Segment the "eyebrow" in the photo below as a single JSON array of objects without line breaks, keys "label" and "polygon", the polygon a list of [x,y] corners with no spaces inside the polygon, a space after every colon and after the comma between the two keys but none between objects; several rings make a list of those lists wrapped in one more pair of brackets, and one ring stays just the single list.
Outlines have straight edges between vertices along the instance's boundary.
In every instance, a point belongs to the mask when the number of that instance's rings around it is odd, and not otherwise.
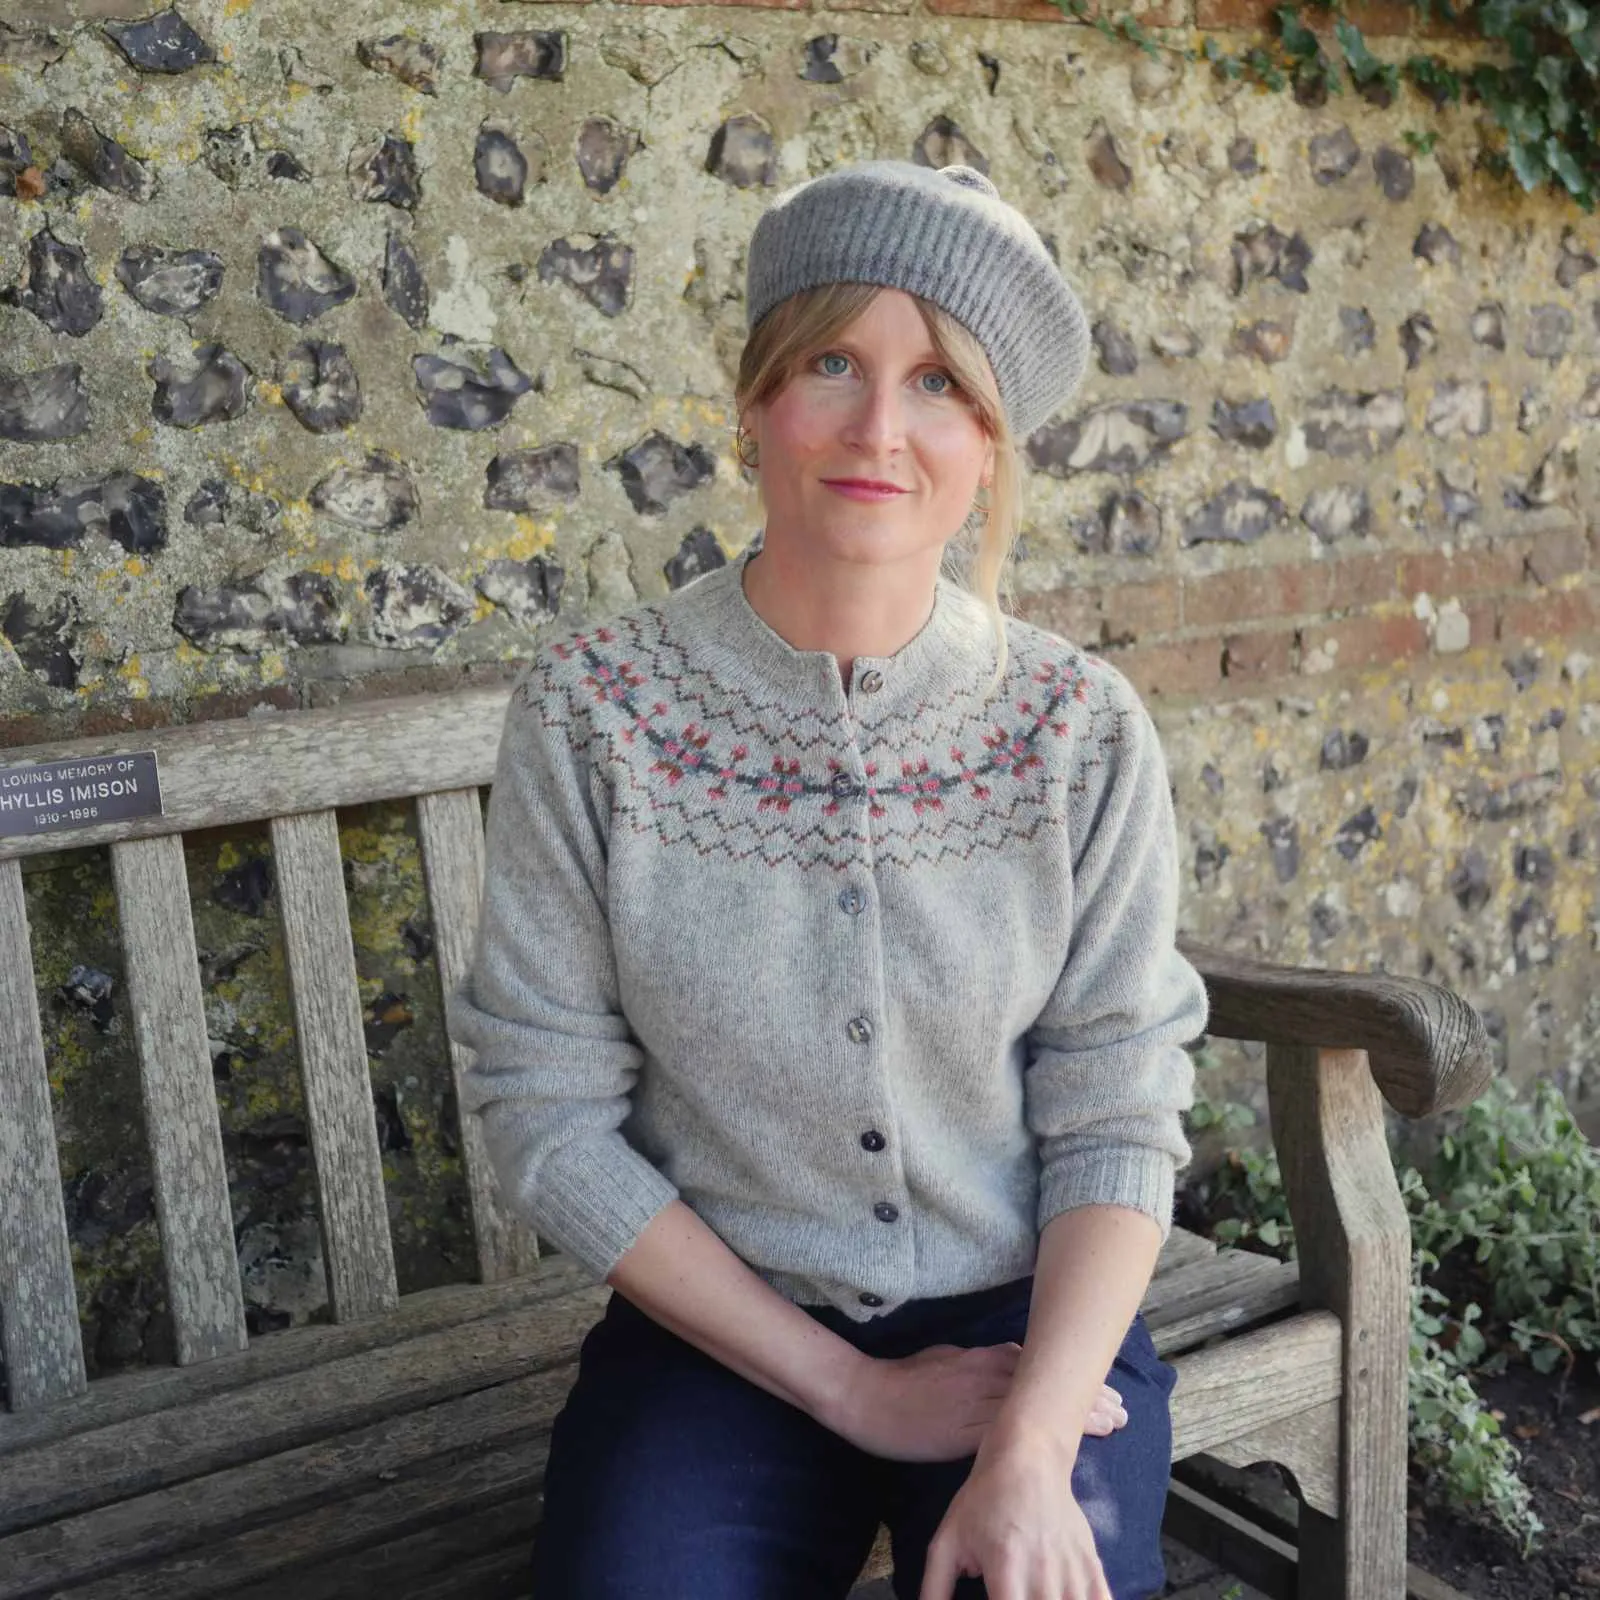
[{"label": "eyebrow", "polygon": [[[816,354],[838,351],[856,356],[861,355],[861,348],[843,336],[839,336],[830,341],[825,341],[817,347]],[[930,342],[912,361],[912,365],[932,364],[946,367],[949,363]]]}]

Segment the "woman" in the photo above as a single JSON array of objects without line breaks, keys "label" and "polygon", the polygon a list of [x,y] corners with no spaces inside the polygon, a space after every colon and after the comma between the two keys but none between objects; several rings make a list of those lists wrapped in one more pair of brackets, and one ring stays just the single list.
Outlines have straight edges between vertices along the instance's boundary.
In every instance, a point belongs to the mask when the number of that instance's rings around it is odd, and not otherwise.
[{"label": "woman", "polygon": [[[670,597],[542,648],[513,693],[489,812],[487,881],[475,970],[452,1003],[451,1032],[477,1053],[462,1098],[481,1118],[501,1186],[532,1224],[616,1289],[554,1432],[535,1567],[539,1600],[819,1600],[846,1595],[882,1520],[891,1528],[901,1600],[1126,1600],[1159,1592],[1171,1379],[1136,1312],[1167,1229],[1193,1075],[1181,1046],[1204,1028],[1203,987],[1174,949],[1177,863],[1167,783],[1152,725],[1121,676],[1044,632],[1001,617],[995,593],[1014,530],[1018,439],[1069,398],[1084,365],[1084,314],[1032,229],[975,171],[884,162],[844,168],[787,193],[760,220],[748,254],[750,336],[738,381],[741,456],[757,471],[766,519],[760,549]],[[939,574],[977,499],[984,524],[971,595]]]}]

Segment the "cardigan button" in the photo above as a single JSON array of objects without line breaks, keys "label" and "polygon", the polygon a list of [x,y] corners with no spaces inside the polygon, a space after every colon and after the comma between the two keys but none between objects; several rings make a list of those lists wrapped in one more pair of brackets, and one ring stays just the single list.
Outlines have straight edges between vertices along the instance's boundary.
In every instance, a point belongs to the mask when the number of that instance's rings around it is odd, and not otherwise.
[{"label": "cardigan button", "polygon": [[838,898],[839,907],[846,914],[853,917],[861,914],[865,907],[865,895],[859,887],[850,886],[842,890]]},{"label": "cardigan button", "polygon": [[881,1307],[884,1302],[882,1297],[870,1292],[863,1292],[858,1294],[858,1301],[862,1306],[870,1308]]},{"label": "cardigan button", "polygon": [[863,1149],[871,1153],[878,1153],[886,1149],[886,1140],[882,1133],[875,1129],[869,1129],[860,1136],[860,1143]]},{"label": "cardigan button", "polygon": [[830,782],[830,791],[835,798],[841,800],[849,798],[856,793],[857,787],[854,779],[849,773],[841,771],[835,773]]},{"label": "cardigan button", "polygon": [[850,1020],[847,1026],[847,1035],[851,1042],[860,1045],[868,1044],[873,1036],[873,1029],[869,1020],[865,1017],[857,1017]]},{"label": "cardigan button", "polygon": [[882,690],[884,683],[884,678],[882,673],[874,668],[863,673],[859,681],[859,687],[861,692],[866,695],[874,695]]},{"label": "cardigan button", "polygon": [[888,1224],[896,1222],[899,1218],[900,1213],[897,1207],[891,1203],[885,1202],[880,1202],[874,1205],[874,1214],[878,1221]]}]

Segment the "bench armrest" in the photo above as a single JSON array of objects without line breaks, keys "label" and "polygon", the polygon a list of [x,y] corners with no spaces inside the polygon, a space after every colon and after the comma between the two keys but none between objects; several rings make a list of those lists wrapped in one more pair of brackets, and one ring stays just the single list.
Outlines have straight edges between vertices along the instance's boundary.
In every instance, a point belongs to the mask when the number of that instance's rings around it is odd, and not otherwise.
[{"label": "bench armrest", "polygon": [[1373,1076],[1385,1100],[1400,1114],[1413,1118],[1468,1104],[1482,1094],[1494,1075],[1491,1045],[1478,1011],[1452,991],[1422,980],[1282,966],[1180,941],[1180,948],[1204,978],[1212,1010],[1207,1032],[1221,1037],[1331,1049],[1355,1049],[1367,1052]]}]

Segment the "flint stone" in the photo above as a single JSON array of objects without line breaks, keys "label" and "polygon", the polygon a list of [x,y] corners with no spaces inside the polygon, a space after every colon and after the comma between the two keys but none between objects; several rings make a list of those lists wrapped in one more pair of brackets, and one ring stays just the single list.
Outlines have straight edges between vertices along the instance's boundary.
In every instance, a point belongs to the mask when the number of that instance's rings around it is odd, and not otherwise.
[{"label": "flint stone", "polygon": [[103,313],[103,293],[88,270],[83,249],[58,239],[46,228],[31,236],[28,245],[28,274],[22,285],[0,294],[4,303],[32,312],[49,330],[79,338],[97,324]]},{"label": "flint stone", "polygon": [[47,488],[30,484],[0,484],[0,548],[30,545],[61,549],[80,547],[86,534],[99,533],[132,554],[145,554],[164,547],[167,539],[165,493],[161,482],[129,472],[118,472],[95,478],[63,479]]},{"label": "flint stone", "polygon": [[1477,516],[1482,506],[1478,497],[1476,475],[1470,467],[1445,467],[1439,469],[1437,476],[1442,508],[1447,521],[1452,528]]},{"label": "flint stone", "polygon": [[1518,429],[1525,434],[1532,434],[1541,426],[1547,417],[1550,409],[1548,397],[1532,385],[1525,388],[1519,400],[1518,415]]},{"label": "flint stone", "polygon": [[364,587],[372,610],[372,635],[378,642],[404,648],[425,648],[440,644],[472,618],[475,608],[471,593],[434,567],[418,565],[382,566],[367,576]]},{"label": "flint stone", "polygon": [[1442,383],[1436,386],[1429,407],[1426,423],[1427,431],[1436,438],[1445,439],[1464,436],[1477,438],[1487,434],[1492,424],[1492,412],[1488,382],[1480,380]]},{"label": "flint stone", "polygon": [[1103,119],[1097,119],[1086,138],[1086,160],[1092,175],[1099,185],[1119,193],[1124,192],[1132,185],[1134,175],[1132,169],[1123,157],[1116,140]]},{"label": "flint stone", "polygon": [[60,137],[62,153],[93,183],[109,192],[121,194],[140,204],[148,201],[155,192],[155,181],[149,170],[117,141],[101,133],[77,107],[68,107],[63,116]]},{"label": "flint stone", "polygon": [[726,557],[714,535],[705,527],[697,527],[685,537],[676,553],[665,563],[663,571],[671,589],[675,590],[703,575],[726,565]]},{"label": "flint stone", "polygon": [[422,196],[421,183],[413,145],[398,135],[386,134],[379,142],[359,147],[351,154],[348,168],[352,193],[357,200],[390,204],[399,209],[414,211]]},{"label": "flint stone", "polygon": [[299,228],[281,227],[266,235],[258,254],[258,296],[272,309],[292,324],[304,325],[354,297],[357,285],[352,275],[328,257]]},{"label": "flint stone", "polygon": [[1078,520],[1073,529],[1080,547],[1087,553],[1142,557],[1154,554],[1162,543],[1163,519],[1159,505],[1137,491],[1114,493],[1103,500],[1095,516]]},{"label": "flint stone", "polygon": [[544,282],[564,281],[609,318],[619,315],[626,307],[631,286],[635,256],[632,247],[603,235],[590,247],[580,247],[567,238],[555,240],[542,254],[538,266],[539,279]]},{"label": "flint stone", "polygon": [[980,149],[970,141],[959,126],[947,116],[938,115],[931,120],[913,144],[911,158],[916,164],[937,168],[949,166],[967,166],[987,177],[990,167],[988,159]]},{"label": "flint stone", "polygon": [[804,81],[831,84],[842,82],[844,75],[833,59],[838,42],[838,34],[827,34],[811,38],[805,45],[802,65],[799,75]]},{"label": "flint stone", "polygon": [[250,491],[223,479],[204,480],[185,505],[183,515],[189,525],[197,527],[237,526],[257,537],[266,537],[276,530],[282,509],[281,504],[269,494]]},{"label": "flint stone", "polygon": [[1126,376],[1136,372],[1138,365],[1138,353],[1133,341],[1125,331],[1110,321],[1103,319],[1095,323],[1092,335],[1102,371],[1113,376]]},{"label": "flint stone", "polygon": [[254,175],[258,162],[265,156],[265,171],[274,179],[310,182],[311,173],[293,155],[283,149],[259,149],[251,124],[245,123],[228,128],[211,128],[206,130],[202,160],[210,171],[229,188],[236,189]]},{"label": "flint stone", "polygon": [[523,205],[529,172],[529,162],[510,132],[489,122],[480,125],[475,145],[474,164],[477,188],[483,195],[501,205],[515,207]]},{"label": "flint stone", "polygon": [[52,31],[44,29],[20,30],[0,21],[0,63],[24,71],[36,72],[59,61],[67,53],[68,43]]},{"label": "flint stone", "polygon": [[1379,148],[1372,158],[1373,169],[1380,187],[1387,198],[1395,202],[1401,202],[1409,198],[1414,188],[1415,175],[1412,161],[1402,153],[1386,145]]},{"label": "flint stone", "polygon": [[276,179],[304,182],[311,182],[311,175],[308,169],[287,151],[273,150],[268,153],[266,167],[268,175]]},{"label": "flint stone", "polygon": [[1490,900],[1493,892],[1488,861],[1481,851],[1472,846],[1459,857],[1449,876],[1448,887],[1463,912],[1471,913],[1481,910]]},{"label": "flint stone", "polygon": [[710,482],[715,476],[715,462],[711,452],[697,442],[685,447],[656,430],[625,451],[605,463],[606,470],[616,471],[633,508],[644,515],[661,515],[672,502]]},{"label": "flint stone", "polygon": [[1253,449],[1266,449],[1277,438],[1278,423],[1274,407],[1270,398],[1263,397],[1234,402],[1219,396],[1214,402],[1210,426],[1223,440]]},{"label": "flint stone", "polygon": [[280,380],[284,401],[300,423],[314,434],[323,434],[351,426],[362,415],[363,401],[357,373],[343,345],[317,340],[307,340],[294,345],[284,359]]},{"label": "flint stone", "polygon": [[503,94],[508,93],[517,77],[546,81],[561,81],[564,75],[566,56],[566,35],[559,31],[525,31],[511,32],[480,31],[474,35],[477,52],[474,74],[491,88]]},{"label": "flint stone", "polygon": [[1340,827],[1335,838],[1335,848],[1346,861],[1353,862],[1358,858],[1366,845],[1383,837],[1383,831],[1373,808],[1368,806],[1346,820]]},{"label": "flint stone", "polygon": [[1506,348],[1504,309],[1498,304],[1486,304],[1475,309],[1470,322],[1470,334],[1476,344],[1502,351]]},{"label": "flint stone", "polygon": [[1175,327],[1161,330],[1152,335],[1150,342],[1152,351],[1165,360],[1175,361],[1192,359],[1200,353],[1201,342],[1198,336],[1189,328]]},{"label": "flint stone", "polygon": [[75,364],[63,364],[31,373],[8,375],[0,370],[0,438],[20,442],[41,442],[74,438],[89,428],[89,395],[83,383],[83,369]]},{"label": "flint stone", "polygon": [[183,318],[192,315],[219,292],[225,271],[221,257],[206,250],[170,250],[151,245],[137,245],[126,248],[117,262],[116,277],[142,307],[156,314]]},{"label": "flint stone", "polygon": [[303,571],[275,577],[262,573],[208,592],[188,585],[176,597],[173,628],[200,648],[258,651],[284,639],[295,644],[339,643],[348,634],[348,619],[343,615],[332,581],[323,575]]},{"label": "flint stone", "polygon": [[1281,498],[1243,480],[1232,481],[1217,495],[1203,503],[1185,523],[1181,542],[1185,547],[1204,542],[1253,543],[1284,522],[1288,510]]},{"label": "flint stone", "polygon": [[1251,177],[1258,175],[1262,171],[1255,141],[1241,133],[1230,141],[1227,152],[1228,165],[1238,176]]},{"label": "flint stone", "polygon": [[1580,246],[1569,232],[1562,239],[1562,257],[1557,267],[1555,276],[1559,286],[1565,290],[1573,287],[1585,276],[1596,271],[1600,264],[1593,253]]},{"label": "flint stone", "polygon": [[587,119],[582,126],[577,139],[576,158],[581,176],[587,188],[598,194],[609,193],[621,179],[628,159],[642,145],[638,131],[624,127],[609,117],[598,116]]},{"label": "flint stone", "polygon": [[1321,747],[1320,766],[1322,770],[1341,771],[1354,767],[1364,761],[1370,750],[1370,742],[1367,736],[1358,730],[1343,730],[1335,729],[1326,736]]},{"label": "flint stone", "polygon": [[198,65],[215,62],[215,51],[185,20],[176,9],[170,8],[151,17],[129,24],[107,23],[103,30],[134,67],[142,71],[165,74],[180,74]]},{"label": "flint stone", "polygon": [[427,323],[429,307],[428,287],[417,257],[409,242],[392,228],[387,236],[382,285],[386,304],[414,330],[420,330]]},{"label": "flint stone", "polygon": [[192,366],[181,366],[161,356],[148,362],[146,370],[156,384],[151,411],[159,422],[186,429],[238,418],[247,410],[249,373],[241,362],[218,343],[208,343],[194,348]]},{"label": "flint stone", "polygon": [[1587,421],[1600,421],[1600,373],[1589,379],[1587,386],[1577,405],[1577,414],[1580,419]]},{"label": "flint stone", "polygon": [[419,512],[419,496],[409,472],[398,459],[382,451],[369,452],[360,467],[338,466],[315,485],[309,496],[311,505],[344,525],[373,532],[391,532],[413,521]]},{"label": "flint stone", "polygon": [[1269,847],[1276,876],[1280,883],[1289,883],[1297,876],[1300,859],[1297,822],[1292,818],[1280,815],[1260,824],[1260,831]]},{"label": "flint stone", "polygon": [[532,513],[547,506],[551,500],[573,501],[580,493],[580,459],[576,443],[562,442],[543,447],[500,452],[488,464],[483,502],[484,508],[526,513]]},{"label": "flint stone", "polygon": [[918,39],[913,41],[909,49],[909,56],[914,69],[927,76],[945,76],[950,70],[950,63],[941,45],[935,39]]},{"label": "flint stone", "polygon": [[1432,267],[1447,264],[1457,268],[1461,265],[1462,255],[1461,247],[1449,230],[1442,225],[1430,222],[1422,227],[1413,244],[1413,257],[1427,261]]},{"label": "flint stone", "polygon": [[1533,308],[1524,346],[1527,355],[1533,358],[1548,360],[1554,365],[1563,358],[1574,327],[1574,321],[1570,311],[1560,305],[1541,305]]},{"label": "flint stone", "polygon": [[1236,325],[1229,344],[1231,353],[1256,359],[1265,364],[1277,364],[1286,360],[1292,351],[1294,323],[1259,319],[1255,323]]},{"label": "flint stone", "polygon": [[1308,153],[1311,172],[1316,183],[1325,187],[1348,176],[1360,160],[1361,150],[1346,124],[1335,131],[1314,137],[1310,140]]},{"label": "flint stone", "polygon": [[1188,407],[1172,400],[1147,400],[1100,406],[1074,418],[1049,422],[1028,438],[1026,450],[1034,466],[1062,479],[1076,472],[1105,472],[1131,476],[1162,455],[1187,434]]},{"label": "flint stone", "polygon": [[0,123],[0,176],[14,183],[20,172],[35,165],[32,149],[25,133]]},{"label": "flint stone", "polygon": [[1437,333],[1431,317],[1421,311],[1406,318],[1399,328],[1399,340],[1406,358],[1407,371],[1414,370],[1425,356],[1431,353],[1437,346]]},{"label": "flint stone", "polygon": [[1301,510],[1301,521],[1324,542],[1332,543],[1348,537],[1365,537],[1371,530],[1371,507],[1367,490],[1360,485],[1340,484],[1316,489],[1309,494]]},{"label": "flint stone", "polygon": [[1337,457],[1370,459],[1391,449],[1405,429],[1404,398],[1399,390],[1358,393],[1329,388],[1308,403],[1304,426],[1307,447]]},{"label": "flint stone", "polygon": [[389,74],[422,93],[437,96],[440,72],[444,63],[444,52],[438,45],[414,35],[402,33],[377,39],[357,41],[356,54],[361,64],[372,70]]},{"label": "flint stone", "polygon": [[573,355],[579,362],[585,378],[592,383],[624,394],[635,400],[644,400],[651,393],[649,381],[637,369],[627,362],[609,358],[575,347]]},{"label": "flint stone", "polygon": [[652,28],[641,26],[625,26],[608,30],[600,39],[599,49],[602,61],[625,72],[637,82],[649,88],[664,80],[680,63],[667,36]]},{"label": "flint stone", "polygon": [[1258,224],[1235,235],[1232,246],[1233,276],[1233,294],[1240,295],[1253,282],[1274,278],[1286,288],[1301,294],[1310,292],[1304,271],[1313,261],[1313,252],[1302,234],[1286,235],[1271,224]]},{"label": "flint stone", "polygon": [[774,185],[777,175],[777,149],[771,131],[761,119],[749,114],[739,114],[725,120],[714,133],[710,142],[705,170],[739,189]]},{"label": "flint stone", "polygon": [[1374,320],[1366,308],[1345,306],[1339,310],[1342,352],[1348,358],[1373,350],[1376,338],[1376,326]]},{"label": "flint stone", "polygon": [[526,562],[499,560],[490,563],[476,578],[475,587],[483,598],[505,611],[518,626],[532,628],[544,618],[557,615],[566,575],[558,564],[542,556],[535,556]]},{"label": "flint stone", "polygon": [[58,596],[48,611],[41,610],[17,592],[0,604],[0,632],[10,642],[23,666],[52,687],[76,689],[83,658],[78,636],[79,609],[71,596]]},{"label": "flint stone", "polygon": [[533,388],[533,380],[520,370],[507,352],[497,346],[471,351],[447,341],[447,355],[418,355],[412,363],[419,399],[429,422],[436,426],[467,431],[480,431],[503,424],[518,398]]},{"label": "flint stone", "polygon": [[1135,99],[1142,104],[1150,104],[1162,99],[1182,81],[1183,67],[1181,59],[1164,54],[1148,55],[1140,52],[1129,66],[1129,85]]}]

